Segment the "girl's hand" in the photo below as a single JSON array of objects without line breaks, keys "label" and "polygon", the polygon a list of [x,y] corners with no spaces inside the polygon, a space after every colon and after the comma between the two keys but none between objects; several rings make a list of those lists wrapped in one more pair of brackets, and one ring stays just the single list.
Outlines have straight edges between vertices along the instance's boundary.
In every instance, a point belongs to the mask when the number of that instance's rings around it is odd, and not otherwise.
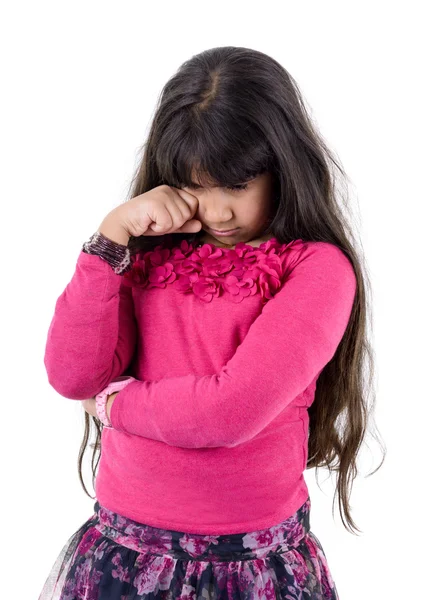
[{"label": "girl's hand", "polygon": [[89,398],[91,399],[82,400],[81,403],[86,411],[87,412],[91,415],[97,418],[98,418],[96,411],[96,402],[95,398]]},{"label": "girl's hand", "polygon": [[190,193],[180,189],[166,185],[160,185],[123,203],[112,210],[105,218],[99,228],[100,231],[109,237],[108,233],[115,231],[117,240],[119,235],[116,231],[123,232],[124,239],[121,243],[127,244],[127,236],[158,236],[178,232],[194,233],[202,230],[202,224],[198,219],[193,219],[198,207],[198,199]]}]

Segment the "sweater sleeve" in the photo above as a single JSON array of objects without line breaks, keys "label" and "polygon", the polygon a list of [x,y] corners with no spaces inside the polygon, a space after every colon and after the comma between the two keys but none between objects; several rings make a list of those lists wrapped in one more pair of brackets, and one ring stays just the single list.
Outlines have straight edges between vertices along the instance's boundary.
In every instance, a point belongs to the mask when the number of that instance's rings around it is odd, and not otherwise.
[{"label": "sweater sleeve", "polygon": [[80,400],[93,397],[117,376],[122,375],[129,365],[134,353],[137,336],[137,326],[134,313],[133,299],[130,286],[124,285],[123,276],[115,273],[111,266],[98,255],[88,254],[81,250],[72,279],[56,301],[54,314],[48,331],[44,357],[44,363],[50,385],[61,395],[68,398]]},{"label": "sweater sleeve", "polygon": [[189,375],[152,381],[133,381],[117,394],[111,407],[110,418],[114,429],[184,448],[233,447],[245,442],[257,435],[307,387],[334,355],[348,324],[356,291],[356,278],[352,264],[345,254],[336,246],[326,242],[310,242],[296,262],[277,293],[265,305],[234,354],[218,373],[204,376]]}]

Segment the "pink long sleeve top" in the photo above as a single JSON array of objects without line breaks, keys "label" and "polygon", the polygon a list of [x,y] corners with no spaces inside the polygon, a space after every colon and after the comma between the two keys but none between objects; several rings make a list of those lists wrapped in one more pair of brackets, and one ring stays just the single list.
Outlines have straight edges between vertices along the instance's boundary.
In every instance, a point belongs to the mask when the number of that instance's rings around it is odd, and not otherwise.
[{"label": "pink long sleeve top", "polygon": [[303,474],[307,463],[309,419],[307,409],[313,402],[317,378],[336,350],[348,324],[356,290],[356,277],[350,261],[338,247],[329,243],[297,240],[283,245],[274,238],[256,247],[240,242],[233,249],[207,244],[202,246],[167,235],[158,247],[132,255],[133,269],[124,275],[117,275],[101,257],[80,252],[72,278],[57,300],[47,339],[44,361],[50,385],[65,398],[81,400],[93,397],[115,378],[126,373],[137,379],[117,394],[110,413],[113,429],[103,429],[101,458],[96,480],[96,496],[100,504],[125,516],[156,527],[185,532],[216,535],[249,532],[272,526],[291,516],[309,496]]}]

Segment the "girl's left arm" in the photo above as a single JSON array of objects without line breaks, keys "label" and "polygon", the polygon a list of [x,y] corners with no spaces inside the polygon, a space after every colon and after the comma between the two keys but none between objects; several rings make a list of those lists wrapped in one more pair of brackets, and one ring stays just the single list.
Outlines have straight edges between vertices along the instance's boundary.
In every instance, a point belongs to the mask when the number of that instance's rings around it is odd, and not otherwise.
[{"label": "girl's left arm", "polygon": [[348,324],[356,291],[356,277],[350,259],[336,246],[326,242],[314,242],[309,244],[277,293],[264,307],[233,356],[218,373],[204,376],[189,375],[162,379],[157,381],[134,381],[118,392],[110,407],[110,419],[114,429],[160,441],[173,446],[188,448],[219,447],[234,447],[251,439],[261,431],[307,387],[334,355]]}]

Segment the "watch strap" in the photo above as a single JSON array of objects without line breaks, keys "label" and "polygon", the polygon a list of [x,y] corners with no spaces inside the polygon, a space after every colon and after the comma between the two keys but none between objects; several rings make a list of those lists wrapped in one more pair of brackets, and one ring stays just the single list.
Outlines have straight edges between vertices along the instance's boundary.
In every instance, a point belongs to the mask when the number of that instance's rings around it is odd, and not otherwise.
[{"label": "watch strap", "polygon": [[133,381],[137,381],[135,377],[129,376],[119,376],[107,385],[100,393],[96,395],[96,412],[99,419],[105,428],[113,428],[106,411],[107,401],[110,394],[121,391],[126,386]]}]

